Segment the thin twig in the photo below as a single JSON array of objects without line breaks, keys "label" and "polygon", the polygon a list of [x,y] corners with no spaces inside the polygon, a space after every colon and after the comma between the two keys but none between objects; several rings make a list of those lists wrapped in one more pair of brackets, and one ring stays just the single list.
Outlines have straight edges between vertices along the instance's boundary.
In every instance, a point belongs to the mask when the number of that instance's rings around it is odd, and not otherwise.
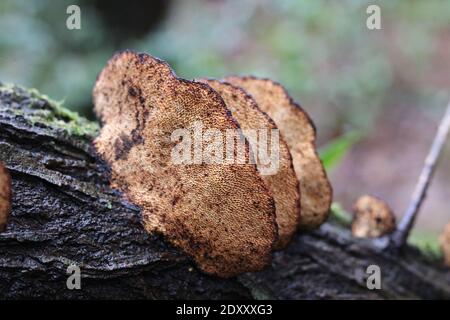
[{"label": "thin twig", "polygon": [[450,102],[442,119],[435,137],[430,150],[425,161],[424,166],[420,175],[409,205],[402,219],[398,225],[396,231],[392,236],[392,242],[397,248],[401,247],[405,244],[416,219],[419,210],[424,200],[439,158],[446,141],[450,126]]}]

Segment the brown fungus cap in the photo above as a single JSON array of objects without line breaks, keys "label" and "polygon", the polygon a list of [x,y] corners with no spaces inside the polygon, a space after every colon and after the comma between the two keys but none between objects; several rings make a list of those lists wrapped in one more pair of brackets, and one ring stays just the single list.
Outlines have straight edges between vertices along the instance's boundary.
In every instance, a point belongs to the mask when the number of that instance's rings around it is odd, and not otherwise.
[{"label": "brown fungus cap", "polygon": [[4,230],[10,213],[11,207],[11,179],[9,174],[7,170],[4,166],[0,160],[0,233]]},{"label": "brown fungus cap", "polygon": [[448,223],[445,227],[440,237],[440,243],[442,250],[444,259],[444,263],[449,267],[450,267],[450,223]]},{"label": "brown fungus cap", "polygon": [[332,199],[332,189],[321,161],[317,153],[315,144],[316,136],[315,128],[307,113],[296,103],[292,99],[284,88],[280,84],[268,79],[263,79],[252,77],[242,77],[232,76],[225,79],[228,82],[241,87],[251,95],[256,101],[259,107],[272,118],[280,130],[289,148],[293,159],[294,169],[300,182],[301,198],[301,211],[302,217],[300,221],[300,228],[305,229],[313,229],[319,227],[328,217]]},{"label": "brown fungus cap", "polygon": [[[201,124],[203,130],[216,129],[222,132],[227,129],[238,129],[238,125],[231,116],[222,99],[211,87],[205,84],[177,78],[166,63],[148,55],[127,51],[115,55],[101,72],[93,91],[95,110],[104,125],[95,143],[98,153],[110,164],[112,185],[124,191],[128,199],[142,208],[144,225],[147,231],[161,233],[173,244],[192,256],[203,271],[225,277],[233,276],[243,272],[261,270],[270,260],[270,253],[277,238],[277,230],[274,200],[261,178],[254,164],[222,164],[197,162],[195,149],[187,154],[195,161],[179,164],[174,163],[172,153],[176,148],[194,144],[198,136],[192,124]],[[173,141],[173,133],[182,128],[195,136],[181,136]],[[245,154],[247,161],[249,156],[249,146],[245,143]]]},{"label": "brown fungus cap", "polygon": [[355,202],[354,209],[354,217],[352,223],[352,234],[357,237],[367,238],[380,237],[394,231],[396,226],[394,214],[388,205],[383,201],[375,197],[368,195],[363,195]]},{"label": "brown fungus cap", "polygon": [[[286,246],[292,238],[296,231],[300,220],[300,205],[299,184],[293,168],[292,158],[287,145],[282,136],[277,133],[278,141],[275,141],[275,135],[271,136],[269,131],[278,129],[272,119],[265,113],[261,111],[253,98],[242,89],[225,82],[214,80],[199,80],[208,84],[221,95],[232,115],[236,119],[249,142],[256,160],[257,165],[264,181],[272,193],[275,201],[276,211],[276,216],[278,227],[279,239],[276,245],[276,249],[280,249]],[[276,142],[278,145],[278,150],[272,159],[272,165],[268,169],[263,160],[260,161],[258,149],[273,151],[271,142]],[[263,143],[259,136],[265,136],[266,134],[274,140],[266,139],[267,143]],[[249,136],[252,133],[253,138]]]}]

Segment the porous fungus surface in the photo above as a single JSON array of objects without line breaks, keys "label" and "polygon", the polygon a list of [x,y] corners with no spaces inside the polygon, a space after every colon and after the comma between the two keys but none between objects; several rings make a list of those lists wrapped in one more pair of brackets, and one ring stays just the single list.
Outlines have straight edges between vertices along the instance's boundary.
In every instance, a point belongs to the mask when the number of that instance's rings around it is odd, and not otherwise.
[{"label": "porous fungus surface", "polygon": [[[272,171],[267,169],[265,164],[260,162],[258,156],[261,148],[271,150],[271,140],[267,138],[267,145],[261,146],[261,139],[256,139],[246,136],[253,151],[253,155],[257,158],[256,162],[258,167],[262,173],[262,178],[272,193],[275,201],[279,238],[275,248],[280,249],[286,246],[292,238],[296,231],[300,220],[300,196],[299,183],[293,168],[292,159],[287,145],[282,136],[278,135],[278,141],[272,141],[272,143],[278,143],[278,149],[276,170]],[[263,135],[265,130],[268,136],[271,130],[279,130],[270,117],[260,109],[253,98],[242,89],[225,82],[210,79],[202,81],[208,84],[221,95],[232,115],[238,122],[245,135],[248,130],[257,130],[257,134]],[[267,170],[269,174],[263,174]],[[252,135],[256,131],[251,131]]]},{"label": "porous fungus surface", "polygon": [[306,112],[291,98],[283,86],[271,80],[252,77],[229,76],[224,80],[242,88],[254,98],[260,108],[272,118],[280,130],[290,150],[293,160],[294,169],[300,182],[302,217],[300,221],[300,229],[313,229],[319,227],[328,217],[332,199],[332,189],[321,161],[316,151],[316,132],[313,123]]},{"label": "porous fungus surface", "polygon": [[[95,141],[96,150],[107,162],[111,168],[111,185],[122,190],[129,200],[142,208],[143,222],[147,232],[160,232],[172,243],[193,257],[203,271],[225,277],[233,276],[243,272],[259,270],[270,261],[270,253],[277,239],[277,230],[274,200],[258,172],[255,164],[221,164],[209,163],[173,164],[171,153],[175,146],[186,141],[172,141],[171,136],[174,131],[183,128],[191,128],[193,123],[201,123],[204,130],[211,128],[220,130],[239,129],[219,94],[206,84],[177,78],[166,63],[149,55],[127,51],[114,55],[99,75],[93,91],[95,110],[103,125],[100,134]],[[246,144],[246,158],[249,151]]]}]

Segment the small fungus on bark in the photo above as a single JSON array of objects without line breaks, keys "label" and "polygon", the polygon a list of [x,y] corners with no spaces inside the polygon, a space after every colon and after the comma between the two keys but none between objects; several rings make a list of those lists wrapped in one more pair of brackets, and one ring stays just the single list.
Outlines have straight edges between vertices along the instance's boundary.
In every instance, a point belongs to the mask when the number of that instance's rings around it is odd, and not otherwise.
[{"label": "small fungus on bark", "polygon": [[357,237],[366,238],[374,238],[383,236],[393,232],[396,226],[395,217],[389,206],[383,201],[375,197],[368,195],[363,195],[355,202],[354,209],[354,217],[352,223],[352,234]]},{"label": "small fungus on bark", "polygon": [[9,174],[3,163],[0,160],[0,232],[4,231],[11,209],[11,194],[12,196],[11,188],[12,190],[11,183],[11,179]]}]

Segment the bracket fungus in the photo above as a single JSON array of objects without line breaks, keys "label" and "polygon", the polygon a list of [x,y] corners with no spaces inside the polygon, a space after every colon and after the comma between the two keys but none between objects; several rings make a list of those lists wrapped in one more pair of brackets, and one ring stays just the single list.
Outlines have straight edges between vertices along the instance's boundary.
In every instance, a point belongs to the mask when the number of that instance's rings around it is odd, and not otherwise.
[{"label": "bracket fungus", "polygon": [[2,232],[6,226],[7,220],[9,216],[11,208],[11,179],[9,174],[7,170],[0,160],[0,232]]},{"label": "bracket fungus", "polygon": [[313,229],[319,227],[328,217],[332,199],[332,189],[321,161],[317,153],[315,144],[316,136],[316,131],[312,121],[307,114],[289,95],[283,86],[269,79],[246,77],[230,76],[224,80],[242,88],[254,98],[260,108],[270,116],[278,127],[288,146],[291,153],[295,172],[300,182],[301,204],[301,210],[300,229]]},{"label": "bracket fungus", "polygon": [[[191,124],[199,121],[205,130],[216,130],[239,129],[237,122],[233,119],[221,96],[206,84],[178,78],[166,63],[149,55],[126,51],[114,55],[100,73],[93,91],[95,111],[103,124],[100,134],[95,141],[96,150],[111,167],[111,185],[123,191],[130,201],[141,207],[144,227],[149,232],[160,232],[173,244],[191,256],[203,271],[223,277],[230,277],[244,272],[260,270],[270,261],[271,251],[277,239],[277,229],[274,200],[253,163],[244,163],[223,165],[209,162],[174,164],[172,154],[174,147],[188,143],[189,137],[172,140],[172,133],[180,128],[196,134]],[[249,145],[245,142],[245,158],[249,159]],[[195,150],[186,155],[195,159]],[[194,147],[203,148],[201,144]]]},{"label": "bracket fungus", "polygon": [[[255,161],[264,181],[272,193],[275,201],[276,213],[276,218],[278,226],[279,239],[276,245],[276,249],[284,248],[289,242],[297,230],[300,218],[300,194],[299,184],[293,168],[292,158],[287,145],[282,136],[280,136],[276,125],[270,117],[260,109],[252,97],[242,89],[228,83],[215,80],[199,80],[208,84],[221,95],[232,115],[236,119],[249,143],[252,150],[252,155],[256,158]],[[266,139],[271,131],[271,138],[277,133],[276,138],[278,139]],[[266,161],[268,156],[272,161]],[[276,143],[277,148],[273,148]],[[270,162],[270,168],[267,167]]]},{"label": "bracket fungus", "polygon": [[355,202],[354,209],[354,217],[352,223],[352,234],[357,237],[366,238],[373,238],[382,236],[393,232],[396,226],[395,217],[389,206],[383,201],[375,197],[368,195],[363,195]]}]

